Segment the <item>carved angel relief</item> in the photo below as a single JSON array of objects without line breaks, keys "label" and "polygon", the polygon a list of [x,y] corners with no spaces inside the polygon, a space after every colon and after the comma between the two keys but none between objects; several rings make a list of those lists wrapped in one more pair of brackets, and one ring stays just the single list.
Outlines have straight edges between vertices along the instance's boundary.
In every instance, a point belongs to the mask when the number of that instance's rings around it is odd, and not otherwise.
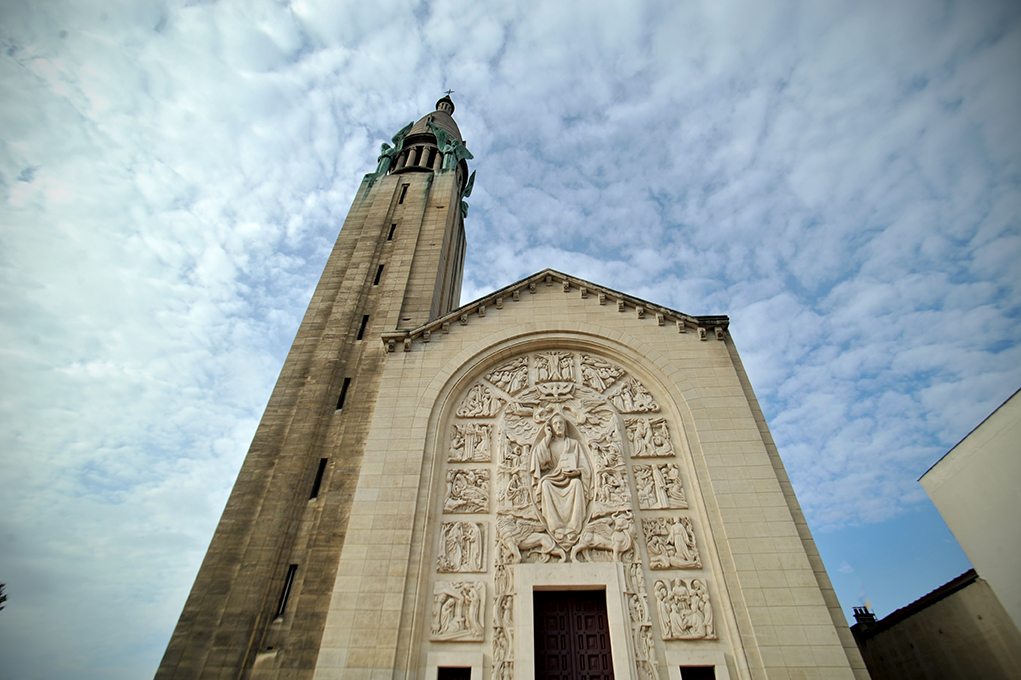
[{"label": "carved angel relief", "polygon": [[441,641],[483,641],[485,636],[483,624],[485,595],[485,582],[437,582],[434,587],[433,615],[431,639]]},{"label": "carved angel relief", "polygon": [[678,578],[672,579],[656,580],[654,588],[664,641],[665,640],[716,639],[713,614],[706,582],[698,578],[687,580]]},{"label": "carved angel relief", "polygon": [[485,513],[489,511],[490,471],[485,469],[449,469],[446,476],[447,494],[442,511],[449,514],[462,513]]},{"label": "carved angel relief", "polygon": [[643,519],[643,526],[649,554],[649,565],[651,569],[657,570],[675,568],[701,568],[701,561],[695,542],[695,538],[691,518],[687,517],[675,517],[673,518],[661,518]]},{"label": "carved angel relief", "polygon": [[670,457],[675,454],[666,420],[662,418],[651,420],[639,417],[625,419],[625,424],[630,445],[630,454],[632,458],[653,457]]},{"label": "carved angel relief", "polygon": [[683,509],[689,507],[685,498],[679,467],[671,462],[651,465],[635,465],[634,469],[639,505],[640,509],[660,509],[679,508]]},{"label": "carved angel relief", "polygon": [[485,547],[486,549],[485,524],[466,521],[457,522],[443,522],[442,527],[438,560],[438,571],[452,573],[482,572],[486,571]]}]

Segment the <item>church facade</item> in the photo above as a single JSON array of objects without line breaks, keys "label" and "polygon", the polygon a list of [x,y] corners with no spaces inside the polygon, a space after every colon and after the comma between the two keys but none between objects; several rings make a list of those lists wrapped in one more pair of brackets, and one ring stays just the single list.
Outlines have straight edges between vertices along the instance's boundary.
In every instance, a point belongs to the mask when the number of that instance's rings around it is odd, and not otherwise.
[{"label": "church facade", "polygon": [[553,270],[545,270],[459,308],[471,159],[445,96],[433,112],[401,131],[381,152],[378,171],[365,177],[296,339],[156,678],[390,678],[500,680],[542,678],[868,678],[728,330],[727,317],[687,315]]}]

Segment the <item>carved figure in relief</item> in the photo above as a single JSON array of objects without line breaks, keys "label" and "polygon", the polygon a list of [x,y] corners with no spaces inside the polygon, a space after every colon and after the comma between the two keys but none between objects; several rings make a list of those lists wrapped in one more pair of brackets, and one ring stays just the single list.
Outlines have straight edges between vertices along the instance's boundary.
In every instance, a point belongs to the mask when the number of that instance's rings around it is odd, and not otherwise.
[{"label": "carved figure in relief", "polygon": [[501,548],[500,558],[502,562],[517,563],[522,561],[523,553],[535,552],[539,555],[541,562],[548,562],[551,556],[556,556],[563,560],[567,557],[565,551],[559,547],[550,535],[545,532],[545,527],[539,519],[532,520],[511,515],[498,515],[497,522],[498,541]]},{"label": "carved figure in relief", "polygon": [[654,450],[652,430],[647,419],[643,418],[630,418],[625,420],[625,425],[627,432],[627,436],[630,443],[631,458],[649,457],[655,455]]},{"label": "carved figure in relief", "polygon": [[482,606],[485,595],[485,584],[481,582],[452,583],[442,582],[435,584],[433,610],[433,621],[430,639],[446,641],[484,641],[484,631],[482,619]]},{"label": "carved figure in relief", "polygon": [[442,526],[440,548],[438,559],[438,572],[485,572],[485,562],[484,555],[485,547],[484,524],[462,521],[460,522],[444,522]]},{"label": "carved figure in relief", "polygon": [[588,517],[587,512],[592,479],[592,467],[579,442],[567,433],[567,421],[561,414],[554,414],[547,423],[543,440],[532,448],[531,472],[535,481],[536,499],[547,529],[558,543],[565,547],[574,546]]},{"label": "carved figure in relief", "polygon": [[453,469],[447,471],[446,479],[447,483],[447,495],[443,508],[443,513],[484,513],[489,511],[490,470],[464,469]]},{"label": "carved figure in relief", "polygon": [[535,355],[536,383],[553,382],[574,382],[574,355],[568,352],[550,351]]},{"label": "carved figure in relief", "polygon": [[619,557],[631,549],[634,542],[634,525],[632,516],[629,511],[615,513],[613,517],[606,517],[595,520],[587,524],[582,532],[578,541],[571,550],[571,561],[577,561],[579,554],[584,550],[592,548],[613,551],[613,561],[618,561]]},{"label": "carved figure in relief", "polygon": [[660,408],[643,384],[636,377],[629,377],[610,399],[621,413],[659,412]]},{"label": "carved figure in relief", "polygon": [[485,376],[487,380],[509,394],[514,394],[528,385],[528,366],[527,357],[520,357],[498,367]]},{"label": "carved figure in relief", "polygon": [[603,392],[626,373],[623,369],[600,357],[586,354],[581,354],[581,366],[582,380],[584,384],[599,392]]},{"label": "carved figure in relief", "polygon": [[642,520],[649,553],[649,565],[651,569],[688,568],[701,568],[701,562],[696,546],[691,517],[681,517],[679,518],[647,518]]},{"label": "carved figure in relief", "polygon": [[653,457],[669,457],[674,455],[674,450],[670,438],[669,429],[664,419],[648,420],[644,418],[627,418],[625,422],[632,458]]},{"label": "carved figure in relief", "polygon": [[466,418],[479,417],[489,417],[495,415],[500,409],[503,402],[490,391],[485,385],[478,384],[471,388],[456,413],[457,416]]},{"label": "carved figure in relief", "polygon": [[658,457],[666,457],[674,455],[674,449],[671,442],[669,429],[665,420],[663,418],[650,421],[653,435],[652,439],[653,449]]},{"label": "carved figure in relief", "polygon": [[491,462],[492,425],[483,423],[454,424],[451,439],[451,443],[447,462]]},{"label": "carved figure in relief", "polygon": [[654,587],[664,640],[699,639],[716,639],[711,606],[707,587],[703,579],[673,579],[671,580],[657,580]]},{"label": "carved figure in relief", "polygon": [[653,465],[634,465],[634,470],[640,509],[655,509],[684,508],[688,507],[685,497],[679,467],[671,462]]}]

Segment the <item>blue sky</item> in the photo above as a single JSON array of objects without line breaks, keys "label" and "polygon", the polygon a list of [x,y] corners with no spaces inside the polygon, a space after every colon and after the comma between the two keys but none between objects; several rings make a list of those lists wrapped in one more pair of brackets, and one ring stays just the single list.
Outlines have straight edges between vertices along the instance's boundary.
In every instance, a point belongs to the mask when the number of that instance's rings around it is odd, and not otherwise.
[{"label": "blue sky", "polygon": [[478,174],[466,228],[465,302],[549,266],[691,314],[730,314],[731,329],[845,609],[868,599],[882,617],[969,568],[916,479],[1021,385],[1021,130],[1021,6],[1010,1],[626,2],[323,1],[73,2],[0,0],[0,470],[0,575],[11,597],[0,617],[0,679],[137,678],[155,671],[299,321],[363,173],[373,170],[380,142],[430,110],[448,86]]}]

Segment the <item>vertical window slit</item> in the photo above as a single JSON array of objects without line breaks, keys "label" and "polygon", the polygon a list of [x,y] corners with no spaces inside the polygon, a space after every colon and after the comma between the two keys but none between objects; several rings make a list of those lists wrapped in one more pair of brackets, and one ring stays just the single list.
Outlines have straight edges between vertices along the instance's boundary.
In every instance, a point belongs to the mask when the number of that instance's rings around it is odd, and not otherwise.
[{"label": "vertical window slit", "polygon": [[350,384],[351,378],[344,378],[342,386],[338,400],[337,410],[341,410],[343,408],[346,397],[347,392]]},{"label": "vertical window slit", "polygon": [[369,320],[369,315],[363,315],[359,330],[357,335],[356,340],[362,340]]},{"label": "vertical window slit", "polygon": [[277,609],[276,616],[278,618],[282,617],[285,611],[293,584],[298,566],[297,564],[291,564],[288,569],[283,588]]},{"label": "vertical window slit", "polygon": [[381,279],[382,274],[384,269],[384,265],[379,265],[375,276],[373,284],[374,286],[379,284]]},{"label": "vertical window slit", "polygon": [[386,240],[388,241],[392,241],[393,239],[396,227],[396,223],[394,223],[390,225],[390,227],[389,232]]},{"label": "vertical window slit", "polygon": [[328,457],[320,459],[317,471],[309,498],[309,500],[316,499],[320,490],[323,477],[328,461]]},{"label": "vertical window slit", "polygon": [[403,204],[406,196],[409,185],[404,183],[401,188],[400,196],[399,197],[398,204]]}]

